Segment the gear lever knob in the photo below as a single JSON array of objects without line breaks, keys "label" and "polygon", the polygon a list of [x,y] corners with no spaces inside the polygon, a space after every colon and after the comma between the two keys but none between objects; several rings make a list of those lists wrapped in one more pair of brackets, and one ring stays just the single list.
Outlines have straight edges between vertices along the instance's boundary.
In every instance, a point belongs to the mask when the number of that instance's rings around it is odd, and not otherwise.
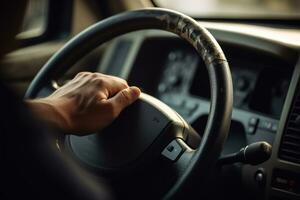
[{"label": "gear lever knob", "polygon": [[238,152],[223,156],[218,160],[217,164],[219,165],[223,165],[232,164],[238,162],[240,162],[246,164],[257,165],[262,163],[266,161],[270,158],[272,151],[272,147],[269,143],[262,141],[258,142],[257,142],[250,144],[243,148]]}]

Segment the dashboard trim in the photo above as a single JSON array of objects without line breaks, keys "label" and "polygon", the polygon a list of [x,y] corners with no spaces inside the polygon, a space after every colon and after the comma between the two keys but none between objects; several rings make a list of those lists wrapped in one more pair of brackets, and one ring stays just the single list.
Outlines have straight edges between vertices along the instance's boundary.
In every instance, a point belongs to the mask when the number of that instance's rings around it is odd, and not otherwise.
[{"label": "dashboard trim", "polygon": [[[237,31],[239,26],[236,27],[232,25],[226,26],[223,23],[215,23],[199,22],[201,24],[211,32],[214,37],[219,41],[222,47],[222,43],[228,43],[255,49],[263,51],[282,58],[291,64],[296,64],[300,50],[300,40],[298,45],[294,45],[290,43],[285,43],[281,41],[274,39],[270,38],[266,38],[266,36],[256,34],[254,35],[245,32]],[[108,61],[113,55],[113,50],[116,45],[118,40],[127,39],[133,41],[133,48],[131,48],[130,53],[125,63],[126,67],[124,71],[120,74],[122,78],[127,78],[128,74],[131,69],[130,64],[132,64],[137,54],[139,48],[145,39],[150,38],[160,37],[173,38],[180,38],[174,34],[159,30],[143,30],[123,35],[112,41],[98,67],[98,71],[105,71],[108,66]],[[214,27],[217,24],[219,26]],[[274,32],[275,35],[277,32]],[[284,34],[281,35],[284,37]],[[254,28],[257,26],[253,26]],[[227,27],[234,27],[230,28]],[[299,36],[300,38],[300,31]]]},{"label": "dashboard trim", "polygon": [[286,125],[288,118],[290,112],[297,87],[299,85],[300,81],[300,60],[299,58],[298,62],[295,67],[288,92],[283,109],[282,114],[280,119],[277,133],[274,142],[272,154],[270,159],[267,163],[266,165],[266,169],[268,172],[269,176],[267,176],[266,187],[266,199],[267,199],[271,198],[274,194],[272,192],[274,189],[271,185],[273,171],[275,168],[280,169],[288,170],[289,171],[299,173],[299,170],[300,164],[298,164],[283,160],[278,157],[279,149]]}]

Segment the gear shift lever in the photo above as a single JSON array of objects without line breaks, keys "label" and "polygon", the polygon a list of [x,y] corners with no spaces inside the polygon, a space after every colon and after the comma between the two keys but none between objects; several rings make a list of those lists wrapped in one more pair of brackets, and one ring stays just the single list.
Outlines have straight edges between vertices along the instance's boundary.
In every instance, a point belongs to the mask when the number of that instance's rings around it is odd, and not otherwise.
[{"label": "gear shift lever", "polygon": [[266,161],[270,158],[272,151],[272,147],[269,143],[262,141],[261,142],[257,142],[250,144],[243,148],[238,152],[227,155],[220,157],[218,161],[217,162],[218,165],[225,165],[232,164],[238,162],[240,162],[246,164],[257,165],[262,163]]}]

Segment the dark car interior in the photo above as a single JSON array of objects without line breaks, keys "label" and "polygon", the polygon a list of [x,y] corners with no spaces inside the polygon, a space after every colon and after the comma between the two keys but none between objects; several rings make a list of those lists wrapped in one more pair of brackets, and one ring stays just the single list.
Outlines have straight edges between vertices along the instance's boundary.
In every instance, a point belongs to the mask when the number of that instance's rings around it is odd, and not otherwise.
[{"label": "dark car interior", "polygon": [[[80,71],[99,72],[116,76],[126,79],[130,85],[136,85],[145,93],[154,97],[164,103],[160,104],[150,97],[144,97],[149,104],[155,104],[158,111],[142,103],[133,110],[146,109],[144,118],[133,121],[134,117],[129,112],[116,121],[117,129],[108,130],[114,133],[113,138],[98,138],[97,134],[81,137],[72,135],[56,138],[55,142],[60,152],[64,152],[75,165],[97,179],[103,178],[113,197],[123,199],[131,198],[144,199],[244,199],[289,200],[300,199],[300,98],[299,94],[300,66],[299,60],[300,52],[300,3],[296,0],[285,1],[269,0],[255,1],[259,8],[253,15],[237,13],[232,16],[224,14],[228,5],[235,6],[244,2],[244,7],[255,2],[238,0],[200,1],[209,8],[213,1],[223,9],[211,16],[200,9],[198,15],[195,1],[186,1],[190,6],[180,7],[183,3],[160,0],[121,0],[117,1],[95,0],[66,0],[62,1],[38,0],[29,0],[23,30],[17,37],[21,47],[4,56],[0,63],[1,80],[7,84],[19,98],[28,97],[35,98],[49,95]],[[216,73],[223,66],[215,64],[216,72],[214,77],[206,61],[199,56],[200,50],[194,48],[185,36],[153,27],[144,28],[143,22],[150,24],[147,20],[140,20],[139,28],[125,28],[134,26],[129,23],[117,24],[102,35],[98,33],[101,43],[97,41],[85,56],[80,51],[92,41],[76,35],[91,25],[105,20],[114,15],[133,10],[133,17],[142,17],[134,10],[159,7],[173,9],[188,15],[209,31],[221,48],[227,60],[232,80],[232,113],[227,124],[229,131],[216,129],[217,125],[226,121],[227,107],[230,103],[230,97],[223,103],[217,100],[213,87],[219,87],[220,93],[230,94],[230,83],[227,87],[227,72]],[[59,76],[50,77],[51,71],[38,75],[50,78],[42,84],[36,80],[34,87],[29,85],[43,66],[59,65],[59,61],[45,65],[52,56],[60,56],[55,52],[65,53],[60,49],[73,44],[67,42],[74,37],[82,42],[72,46],[72,50],[63,55],[78,55],[71,64],[56,72]],[[176,132],[176,140],[161,136],[162,144],[157,139],[150,139],[153,143],[148,145],[147,149],[138,142],[138,130],[143,130],[144,134],[159,136],[161,130],[154,125],[153,119],[162,121],[172,119],[182,125],[191,136],[186,138],[183,134],[178,136],[179,125],[163,130]],[[202,155],[195,162],[189,153],[206,141],[207,126],[213,126],[220,135],[228,131],[228,136],[223,146],[220,138],[211,139],[212,152],[220,146],[220,152],[206,153],[216,158],[209,159]],[[176,182],[193,165],[191,172],[177,188]],[[115,133],[121,131],[131,133],[137,140],[124,136],[119,137]],[[224,111],[223,120],[211,122],[213,114],[220,115]],[[133,159],[139,163],[139,167],[129,164]],[[144,157],[140,158],[138,152],[143,152]],[[124,27],[124,31],[118,31],[118,27]],[[160,117],[151,119],[152,114]],[[170,111],[177,117],[169,116]],[[215,75],[219,81],[213,82]],[[180,154],[172,155],[178,150]],[[205,161],[210,164],[200,164]]]}]

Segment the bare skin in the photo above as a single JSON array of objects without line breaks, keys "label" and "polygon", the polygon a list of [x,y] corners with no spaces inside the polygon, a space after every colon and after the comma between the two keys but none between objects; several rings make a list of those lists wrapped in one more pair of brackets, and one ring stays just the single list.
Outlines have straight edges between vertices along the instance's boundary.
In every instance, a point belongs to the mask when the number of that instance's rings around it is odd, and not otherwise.
[{"label": "bare skin", "polygon": [[118,117],[122,110],[137,100],[140,94],[139,88],[135,87],[129,87],[126,81],[117,77],[97,73],[81,72],[73,79],[49,96],[44,98],[26,101],[36,115],[47,123],[68,133],[83,135],[98,131],[109,125],[114,119]]}]

